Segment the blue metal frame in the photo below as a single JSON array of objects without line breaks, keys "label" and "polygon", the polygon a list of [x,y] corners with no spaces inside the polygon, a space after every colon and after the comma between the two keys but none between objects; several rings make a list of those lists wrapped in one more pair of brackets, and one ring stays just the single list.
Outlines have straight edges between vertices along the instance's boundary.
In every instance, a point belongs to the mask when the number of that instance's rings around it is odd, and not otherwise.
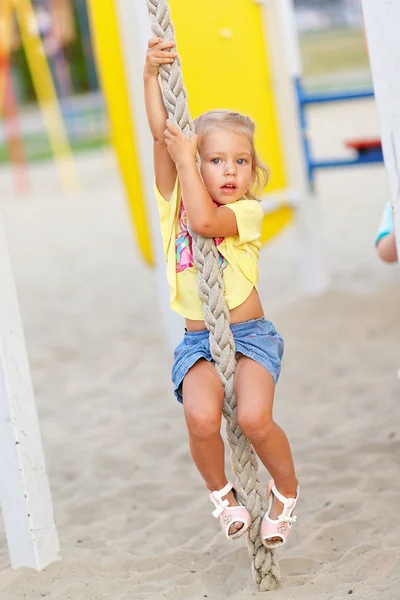
[{"label": "blue metal frame", "polygon": [[295,91],[298,105],[300,125],[304,156],[306,161],[307,175],[310,188],[313,189],[315,181],[315,170],[321,169],[354,166],[384,162],[381,148],[363,152],[361,149],[357,158],[345,159],[341,158],[335,159],[315,160],[312,155],[310,142],[308,136],[308,130],[306,109],[308,105],[313,105],[317,104],[373,98],[375,93],[371,90],[362,90],[355,92],[321,93],[308,94],[303,87],[301,79],[298,77],[294,79]]}]

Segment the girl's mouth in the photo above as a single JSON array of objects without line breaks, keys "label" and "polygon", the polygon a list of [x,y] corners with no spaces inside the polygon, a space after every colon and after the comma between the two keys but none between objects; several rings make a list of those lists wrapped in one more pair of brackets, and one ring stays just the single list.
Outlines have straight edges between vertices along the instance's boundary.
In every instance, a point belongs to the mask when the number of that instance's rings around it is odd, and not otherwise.
[{"label": "girl's mouth", "polygon": [[225,184],[225,185],[221,187],[221,190],[228,193],[230,192],[231,193],[235,191],[236,189],[236,188],[235,184]]}]

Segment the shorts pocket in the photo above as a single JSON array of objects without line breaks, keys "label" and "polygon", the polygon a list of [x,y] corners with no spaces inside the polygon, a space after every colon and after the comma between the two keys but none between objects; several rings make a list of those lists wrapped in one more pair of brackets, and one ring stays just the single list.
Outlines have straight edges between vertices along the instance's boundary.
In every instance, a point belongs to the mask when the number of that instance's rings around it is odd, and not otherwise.
[{"label": "shorts pocket", "polygon": [[183,339],[176,347],[174,351],[174,360],[176,361],[177,359],[184,350],[185,345],[185,341]]},{"label": "shorts pocket", "polygon": [[261,337],[265,337],[275,345],[277,346],[278,356],[281,361],[283,355],[284,349],[284,342],[282,337],[277,331],[274,326],[272,322],[265,320],[258,323],[257,331],[257,335]]}]

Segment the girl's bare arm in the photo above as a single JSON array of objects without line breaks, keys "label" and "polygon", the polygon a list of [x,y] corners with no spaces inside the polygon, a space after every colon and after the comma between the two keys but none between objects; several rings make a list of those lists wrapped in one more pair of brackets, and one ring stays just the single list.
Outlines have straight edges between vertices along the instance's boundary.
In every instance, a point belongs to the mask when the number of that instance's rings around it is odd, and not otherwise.
[{"label": "girl's bare arm", "polygon": [[175,164],[169,155],[165,140],[164,133],[166,126],[167,112],[164,105],[161,91],[158,79],[158,70],[160,65],[165,64],[171,64],[176,57],[176,53],[170,50],[175,46],[175,42],[164,42],[159,38],[152,38],[149,42],[149,47],[146,56],[144,71],[144,89],[146,113],[149,125],[153,138],[154,165],[156,184],[161,194],[166,200],[169,200],[174,187],[177,174]]},{"label": "girl's bare arm", "polygon": [[196,135],[189,139],[176,127],[168,121],[165,137],[169,152],[175,163],[181,185],[183,199],[188,219],[194,231],[204,237],[226,237],[236,235],[238,231],[236,217],[232,210],[228,208],[215,206],[201,177],[196,163],[197,139]]},{"label": "girl's bare arm", "polygon": [[189,157],[177,165],[181,186],[183,198],[188,219],[194,231],[204,237],[227,237],[237,235],[238,231],[236,217],[233,211],[226,207],[216,207],[213,203],[211,198],[201,178],[194,158]]}]

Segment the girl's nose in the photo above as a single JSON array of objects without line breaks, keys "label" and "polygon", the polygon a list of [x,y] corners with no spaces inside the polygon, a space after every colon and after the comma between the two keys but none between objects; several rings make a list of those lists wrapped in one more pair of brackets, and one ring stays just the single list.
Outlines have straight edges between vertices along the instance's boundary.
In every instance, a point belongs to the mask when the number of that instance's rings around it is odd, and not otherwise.
[{"label": "girl's nose", "polygon": [[236,173],[236,169],[234,164],[233,163],[231,164],[227,164],[226,167],[225,171],[227,175],[235,175]]}]

